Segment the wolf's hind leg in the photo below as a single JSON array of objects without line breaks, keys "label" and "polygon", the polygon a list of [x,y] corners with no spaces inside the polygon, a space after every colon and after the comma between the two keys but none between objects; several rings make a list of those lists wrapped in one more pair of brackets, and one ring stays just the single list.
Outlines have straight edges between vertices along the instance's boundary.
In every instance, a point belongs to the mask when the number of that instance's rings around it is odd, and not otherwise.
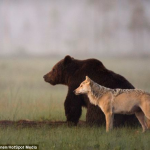
[{"label": "wolf's hind leg", "polygon": [[141,110],[140,112],[136,112],[135,114],[139,121],[142,127],[144,133],[147,129],[147,125],[145,121],[145,116],[143,112]]},{"label": "wolf's hind leg", "polygon": [[150,121],[145,115],[145,122],[148,130],[149,128],[150,130]]},{"label": "wolf's hind leg", "polygon": [[141,105],[140,107],[145,115],[147,119],[149,119],[150,121],[150,96],[147,97],[146,95],[143,100],[144,101]]},{"label": "wolf's hind leg", "polygon": [[150,109],[147,109],[143,110],[144,113],[147,119],[150,120]]},{"label": "wolf's hind leg", "polygon": [[150,130],[150,102],[146,100],[145,99],[145,103],[143,103],[143,105],[141,107],[142,110],[145,115],[146,119],[145,117],[145,121],[148,129],[149,128]]}]

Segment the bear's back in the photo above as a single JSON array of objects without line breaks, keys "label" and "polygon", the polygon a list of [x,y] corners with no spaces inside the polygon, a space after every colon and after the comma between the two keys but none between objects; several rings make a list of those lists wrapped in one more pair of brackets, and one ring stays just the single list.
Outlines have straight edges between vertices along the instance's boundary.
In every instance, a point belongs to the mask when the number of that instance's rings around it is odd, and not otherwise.
[{"label": "bear's back", "polygon": [[[133,89],[134,87],[134,86],[122,76],[112,71],[107,69],[103,64],[102,62],[96,59],[78,60],[75,59],[74,61],[75,61],[74,63],[78,64],[78,68],[75,74],[74,75],[75,78],[79,78],[78,79],[81,83],[85,78],[85,76],[89,76],[92,80],[103,86],[110,88],[116,88]],[[77,84],[79,84],[78,82]],[[77,82],[77,79],[76,80]]]}]

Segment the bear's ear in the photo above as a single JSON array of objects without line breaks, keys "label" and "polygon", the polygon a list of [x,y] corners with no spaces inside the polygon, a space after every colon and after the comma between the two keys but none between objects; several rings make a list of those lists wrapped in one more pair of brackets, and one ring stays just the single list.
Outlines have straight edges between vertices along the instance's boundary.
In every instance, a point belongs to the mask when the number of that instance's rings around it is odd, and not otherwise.
[{"label": "bear's ear", "polygon": [[65,55],[64,61],[64,65],[66,65],[70,63],[71,63],[72,59],[71,56],[67,55],[66,57]]}]

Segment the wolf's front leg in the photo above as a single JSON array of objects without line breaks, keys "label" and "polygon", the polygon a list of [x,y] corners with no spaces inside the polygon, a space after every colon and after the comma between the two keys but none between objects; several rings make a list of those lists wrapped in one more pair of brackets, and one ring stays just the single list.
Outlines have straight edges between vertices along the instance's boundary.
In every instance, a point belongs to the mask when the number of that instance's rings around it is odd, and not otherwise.
[{"label": "wolf's front leg", "polygon": [[106,123],[106,132],[109,132],[113,127],[113,114],[111,113],[107,113],[106,115],[105,113]]},{"label": "wolf's front leg", "polygon": [[114,117],[114,114],[112,114],[111,119],[111,123],[110,128],[112,131],[113,127]]}]

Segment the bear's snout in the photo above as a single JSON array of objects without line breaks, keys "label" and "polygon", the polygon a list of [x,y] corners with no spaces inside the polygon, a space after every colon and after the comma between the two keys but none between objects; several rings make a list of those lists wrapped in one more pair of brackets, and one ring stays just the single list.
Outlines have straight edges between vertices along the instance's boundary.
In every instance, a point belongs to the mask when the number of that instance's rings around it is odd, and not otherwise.
[{"label": "bear's snout", "polygon": [[51,76],[48,74],[44,75],[43,77],[46,83],[47,82],[51,84],[51,85],[55,85],[55,83]]},{"label": "bear's snout", "polygon": [[43,76],[44,79],[47,83],[49,81],[49,77],[47,75],[47,74]]},{"label": "bear's snout", "polygon": [[43,77],[45,80],[46,76],[46,75],[44,75]]}]

